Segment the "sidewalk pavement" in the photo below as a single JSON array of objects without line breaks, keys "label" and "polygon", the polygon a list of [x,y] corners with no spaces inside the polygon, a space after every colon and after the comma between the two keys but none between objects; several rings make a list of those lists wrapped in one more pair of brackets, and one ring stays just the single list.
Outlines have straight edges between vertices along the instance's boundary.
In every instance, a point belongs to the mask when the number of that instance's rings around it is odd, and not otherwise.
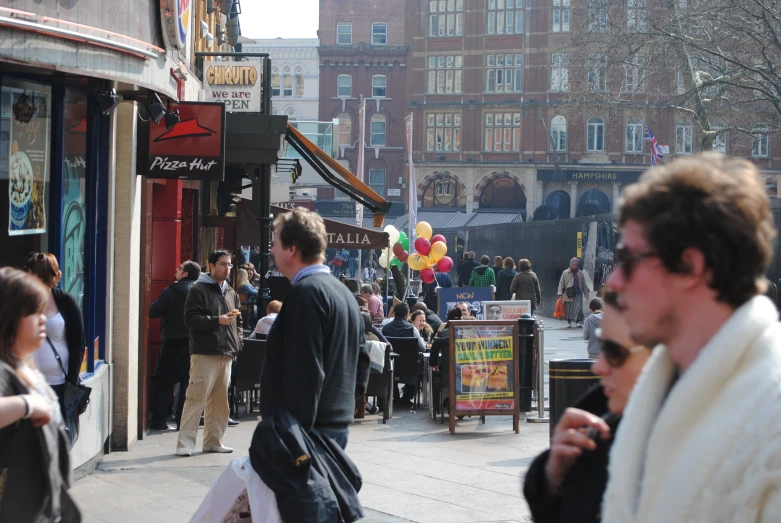
[{"label": "sidewalk pavement", "polygon": [[[383,426],[379,415],[368,416],[352,425],[347,451],[364,477],[360,498],[367,513],[366,523],[421,522],[523,522],[532,521],[521,491],[522,478],[533,458],[548,446],[549,425],[521,422],[519,435],[513,432],[511,416],[487,416],[485,425],[473,417],[456,422],[456,435],[449,435],[447,418],[444,425],[428,417],[428,408],[413,412],[397,408],[392,419]],[[188,521],[214,483],[232,459],[246,456],[257,419],[256,415],[241,417],[241,425],[228,429],[224,443],[236,449],[233,454],[205,454],[198,452],[188,458],[174,456],[177,432],[151,432],[128,451],[106,455],[94,473],[76,482],[71,491],[84,514],[86,523],[159,522],[174,523]],[[554,319],[546,319],[546,359],[583,357],[585,350],[581,329],[561,328]]]}]

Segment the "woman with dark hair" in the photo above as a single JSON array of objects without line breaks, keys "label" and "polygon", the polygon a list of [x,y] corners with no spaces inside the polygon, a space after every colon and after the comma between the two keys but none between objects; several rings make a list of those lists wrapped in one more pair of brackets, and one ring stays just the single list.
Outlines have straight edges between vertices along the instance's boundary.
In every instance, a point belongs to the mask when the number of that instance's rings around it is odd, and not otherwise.
[{"label": "woman with dark hair", "polygon": [[85,349],[82,313],[76,301],[70,294],[58,288],[62,274],[56,257],[50,253],[33,253],[27,258],[26,271],[36,276],[51,290],[45,310],[47,335],[43,346],[34,354],[35,365],[58,396],[61,410],[64,418],[65,413],[64,394],[66,381],[77,384]]},{"label": "woman with dark hair", "polygon": [[496,284],[495,299],[504,301],[512,299],[511,285],[517,273],[515,269],[515,261],[510,257],[506,257],[502,263],[504,267],[496,272]]},{"label": "woman with dark hair", "polygon": [[46,337],[46,310],[50,292],[38,279],[13,268],[1,268],[0,273],[0,481],[1,489],[0,521],[78,522],[82,517],[67,491],[70,481],[70,466],[67,440],[57,398],[42,374],[34,368],[32,354],[40,348]]},{"label": "woman with dark hair", "polygon": [[410,321],[420,334],[423,340],[427,345],[432,342],[434,335],[432,327],[426,323],[426,314],[421,310],[415,310],[410,317]]},{"label": "woman with dark hair", "polygon": [[510,291],[512,295],[511,299],[516,300],[529,300],[531,304],[532,315],[536,308],[540,307],[541,299],[541,293],[539,281],[537,275],[532,270],[532,263],[527,259],[520,259],[518,266],[519,271],[514,278],[510,286]]}]

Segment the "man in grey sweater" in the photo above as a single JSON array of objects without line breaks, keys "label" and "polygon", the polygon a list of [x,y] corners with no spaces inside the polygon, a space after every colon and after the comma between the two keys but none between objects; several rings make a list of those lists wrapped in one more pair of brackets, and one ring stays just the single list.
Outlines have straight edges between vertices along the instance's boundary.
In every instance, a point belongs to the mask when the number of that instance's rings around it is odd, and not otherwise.
[{"label": "man in grey sweater", "polygon": [[603,302],[601,298],[595,298],[590,301],[589,307],[591,315],[587,317],[584,323],[583,332],[584,339],[587,340],[587,347],[588,357],[594,359],[598,358],[599,354],[598,338],[596,332],[600,328],[603,315]]}]

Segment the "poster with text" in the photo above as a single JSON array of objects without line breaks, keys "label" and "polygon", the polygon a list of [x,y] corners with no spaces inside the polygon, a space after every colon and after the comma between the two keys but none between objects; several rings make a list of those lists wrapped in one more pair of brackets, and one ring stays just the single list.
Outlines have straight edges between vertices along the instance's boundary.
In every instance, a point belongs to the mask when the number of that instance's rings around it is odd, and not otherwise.
[{"label": "poster with text", "polygon": [[11,89],[11,102],[9,166],[9,236],[47,233],[46,211],[48,201],[50,118],[50,95],[46,92],[18,89]]},{"label": "poster with text", "polygon": [[498,323],[479,325],[472,322],[462,325],[458,322],[453,322],[451,329],[452,342],[454,346],[454,358],[455,410],[460,411],[497,410],[512,412],[515,407],[516,395],[514,363],[515,343],[515,334],[514,325],[503,325]]},{"label": "poster with text", "polygon": [[527,314],[531,315],[531,304],[530,300],[518,300],[514,301],[483,301],[484,319],[489,320],[518,320],[523,314]]},{"label": "poster with text", "polygon": [[476,319],[486,319],[484,313],[483,302],[493,300],[494,296],[491,287],[453,287],[451,288],[439,288],[438,295],[438,315],[443,319],[447,317],[447,312],[453,308],[459,303],[465,302],[469,305],[470,309],[477,309]]}]

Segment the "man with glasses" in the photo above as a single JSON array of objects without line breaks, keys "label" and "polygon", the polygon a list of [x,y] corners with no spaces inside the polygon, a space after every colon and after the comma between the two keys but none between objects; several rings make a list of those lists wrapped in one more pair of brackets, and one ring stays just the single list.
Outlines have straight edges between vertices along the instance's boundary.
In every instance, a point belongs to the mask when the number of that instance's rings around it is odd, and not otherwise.
[{"label": "man with glasses", "polygon": [[602,514],[604,523],[660,522],[781,521],[781,329],[775,307],[764,295],[764,275],[772,256],[775,231],[764,184],[753,164],[710,152],[655,167],[626,189],[620,207],[619,221],[623,242],[616,250],[618,265],[607,283],[619,293],[618,302],[632,338],[656,349],[632,394],[610,455],[609,478]]},{"label": "man with glasses", "polygon": [[178,266],[175,273],[175,282],[161,291],[156,301],[150,305],[149,318],[161,318],[161,333],[162,343],[155,372],[152,376],[154,384],[154,395],[150,429],[155,430],[170,430],[167,421],[171,409],[169,398],[171,388],[178,383],[179,389],[175,421],[179,431],[189,377],[190,358],[189,347],[189,330],[184,322],[184,305],[188,292],[198,279],[201,271],[199,265],[188,259]]},{"label": "man with glasses", "polygon": [[203,452],[230,453],[233,449],[223,445],[222,440],[228,425],[229,415],[228,391],[232,361],[242,346],[239,296],[227,281],[233,267],[230,253],[224,250],[218,250],[211,253],[208,259],[210,273],[203,273],[187,295],[184,310],[185,325],[190,329],[190,376],[177,445],[177,456],[191,456],[195,447],[200,415],[204,412]]}]

